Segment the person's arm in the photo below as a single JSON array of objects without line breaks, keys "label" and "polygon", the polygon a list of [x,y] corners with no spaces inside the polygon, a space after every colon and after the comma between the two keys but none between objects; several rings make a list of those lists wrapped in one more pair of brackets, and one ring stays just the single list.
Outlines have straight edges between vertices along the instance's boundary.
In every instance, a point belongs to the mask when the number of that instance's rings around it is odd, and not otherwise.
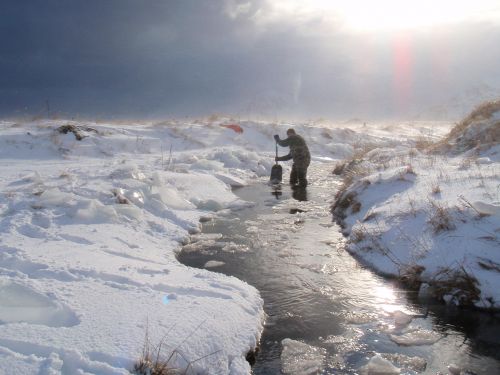
[{"label": "person's arm", "polygon": [[292,155],[290,153],[288,154],[280,157],[276,157],[275,160],[278,161],[286,161],[292,159]]},{"label": "person's arm", "polygon": [[276,140],[277,144],[283,147],[288,147],[290,144],[290,139],[289,137],[285,139],[281,140],[279,137],[279,135],[274,135],[274,139]]}]

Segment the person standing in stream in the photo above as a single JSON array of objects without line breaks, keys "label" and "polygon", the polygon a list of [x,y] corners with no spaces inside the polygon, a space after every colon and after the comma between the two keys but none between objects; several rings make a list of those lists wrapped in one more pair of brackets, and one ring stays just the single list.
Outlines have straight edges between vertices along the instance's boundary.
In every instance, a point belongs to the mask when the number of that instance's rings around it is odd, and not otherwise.
[{"label": "person standing in stream", "polygon": [[287,138],[282,140],[280,138],[278,134],[274,135],[274,139],[276,140],[277,144],[283,147],[289,147],[291,151],[287,155],[275,158],[276,161],[284,161],[292,159],[293,161],[290,177],[290,185],[304,188],[307,186],[307,169],[310,163],[311,158],[309,150],[305,141],[300,135],[296,134],[295,130],[291,128],[287,130]]}]

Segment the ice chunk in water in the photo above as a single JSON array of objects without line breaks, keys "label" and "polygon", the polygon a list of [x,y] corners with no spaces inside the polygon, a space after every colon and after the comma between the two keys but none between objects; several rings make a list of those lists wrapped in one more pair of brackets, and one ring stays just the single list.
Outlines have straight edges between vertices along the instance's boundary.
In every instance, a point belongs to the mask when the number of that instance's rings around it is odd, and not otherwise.
[{"label": "ice chunk in water", "polygon": [[393,315],[396,327],[399,328],[403,327],[407,325],[412,321],[413,317],[414,316],[405,313],[399,310],[393,311]]},{"label": "ice chunk in water", "polygon": [[362,374],[369,375],[389,375],[400,374],[400,369],[394,366],[391,362],[386,359],[384,359],[381,355],[377,354],[371,358],[367,364],[362,368]]},{"label": "ice chunk in water", "polygon": [[210,268],[217,267],[221,266],[225,264],[225,262],[220,261],[210,260],[205,263],[204,268]]},{"label": "ice chunk in water", "polygon": [[382,357],[388,360],[398,367],[402,369],[408,369],[417,372],[422,372],[427,368],[427,363],[425,359],[417,356],[413,357],[398,353],[382,353]]},{"label": "ice chunk in water", "polygon": [[282,372],[286,374],[303,375],[320,373],[323,369],[326,355],[326,350],[323,348],[316,347],[297,341],[290,339],[284,339],[282,342],[283,350],[281,355],[282,367]]},{"label": "ice chunk in water", "polygon": [[345,319],[347,323],[356,324],[364,324],[372,322],[377,318],[374,314],[365,312],[360,312],[350,311],[345,313]]},{"label": "ice chunk in water", "polygon": [[223,204],[220,202],[214,199],[207,199],[205,200],[197,198],[191,198],[191,203],[193,203],[196,207],[197,208],[201,210],[214,211],[218,211],[223,209]]},{"label": "ice chunk in water", "polygon": [[247,185],[245,181],[241,179],[231,175],[224,173],[216,173],[215,176],[222,181],[232,187],[242,187]]},{"label": "ice chunk in water", "polygon": [[390,335],[390,339],[400,345],[410,346],[415,345],[430,345],[438,341],[442,337],[437,333],[432,331],[421,329],[413,329],[401,335]]}]

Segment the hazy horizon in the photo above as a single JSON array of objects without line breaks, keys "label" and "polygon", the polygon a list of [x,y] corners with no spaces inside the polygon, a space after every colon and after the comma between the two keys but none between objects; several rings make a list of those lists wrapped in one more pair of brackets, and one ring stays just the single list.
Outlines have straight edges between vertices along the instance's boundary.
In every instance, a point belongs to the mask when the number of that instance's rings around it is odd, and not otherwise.
[{"label": "hazy horizon", "polygon": [[472,108],[463,108],[500,95],[500,4],[485,0],[473,3],[444,1],[435,6],[428,1],[406,3],[404,8],[395,1],[381,0],[376,7],[369,1],[310,1],[304,5],[298,0],[211,1],[129,0],[70,0],[26,1],[4,0],[1,13],[0,96],[0,116],[45,115],[48,101],[50,113],[70,116],[121,118],[158,118],[207,115],[214,113],[226,113],[241,117],[359,119],[449,117]]}]

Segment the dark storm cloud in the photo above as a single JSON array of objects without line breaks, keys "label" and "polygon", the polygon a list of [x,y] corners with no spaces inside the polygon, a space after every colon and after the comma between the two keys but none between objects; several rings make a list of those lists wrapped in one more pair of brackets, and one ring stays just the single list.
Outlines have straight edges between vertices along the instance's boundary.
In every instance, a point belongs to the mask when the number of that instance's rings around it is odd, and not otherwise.
[{"label": "dark storm cloud", "polygon": [[[193,105],[197,105],[205,95],[223,93],[224,78],[231,70],[231,61],[237,63],[239,52],[230,37],[235,24],[224,14],[224,3],[212,1],[155,1],[99,0],[76,1],[72,0],[50,1],[6,1],[2,2],[0,43],[1,47],[0,69],[2,73],[0,83],[4,95],[19,93],[20,105],[23,98],[38,93],[48,96],[65,91],[67,96],[63,105],[76,110],[83,94],[95,95],[95,107],[119,106],[121,102],[129,103],[135,101],[139,107],[147,107],[148,101],[153,99],[167,107],[172,103],[187,102],[194,98]],[[33,99],[26,101],[33,106]],[[84,102],[93,102],[89,97]],[[42,103],[46,98],[38,98]]]},{"label": "dark storm cloud", "polygon": [[[394,102],[394,35],[367,36],[345,33],[320,13],[304,18],[277,15],[265,18],[271,8],[268,1],[202,0],[3,0],[0,9],[0,109],[3,113],[43,111],[47,99],[54,110],[72,114],[85,114],[155,116],[210,113],[220,111],[271,115],[344,116],[356,115],[379,116],[399,114]],[[411,91],[412,105],[401,109],[408,112],[444,100],[452,89],[458,92],[467,84],[482,83],[498,86],[498,52],[499,28],[494,25],[475,25],[468,28],[436,31],[432,34],[416,33],[409,36],[413,52]]]}]

